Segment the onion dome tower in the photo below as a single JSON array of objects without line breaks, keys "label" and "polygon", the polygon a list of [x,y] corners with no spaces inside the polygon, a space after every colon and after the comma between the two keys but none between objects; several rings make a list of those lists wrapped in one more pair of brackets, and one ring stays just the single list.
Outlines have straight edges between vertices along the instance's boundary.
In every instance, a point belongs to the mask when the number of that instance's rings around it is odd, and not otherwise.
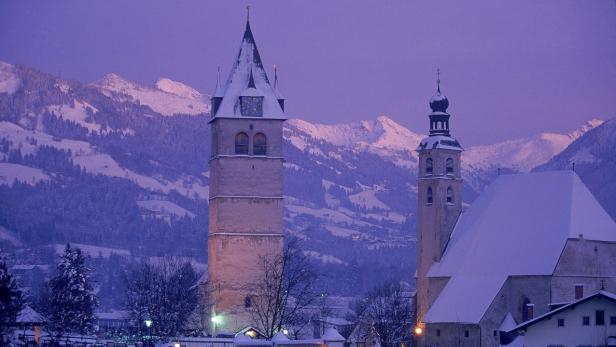
[{"label": "onion dome tower", "polygon": [[418,239],[416,283],[417,289],[417,323],[419,328],[423,328],[423,318],[435,298],[436,289],[430,287],[435,285],[429,282],[427,275],[432,265],[440,261],[454,227],[462,210],[462,202],[461,189],[462,183],[460,163],[462,148],[456,139],[450,136],[450,114],[446,112],[450,101],[441,91],[440,84],[440,69],[437,80],[437,92],[430,100],[431,113],[429,114],[430,124],[429,136],[422,140],[417,149],[419,154],[418,191]]}]

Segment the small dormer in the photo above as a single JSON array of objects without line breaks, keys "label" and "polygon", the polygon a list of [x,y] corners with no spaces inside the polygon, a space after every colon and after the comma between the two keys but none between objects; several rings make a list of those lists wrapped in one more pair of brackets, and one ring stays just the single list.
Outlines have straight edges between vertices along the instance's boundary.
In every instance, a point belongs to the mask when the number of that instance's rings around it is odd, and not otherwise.
[{"label": "small dormer", "polygon": [[241,94],[239,100],[240,98],[241,115],[247,117],[263,117],[263,103],[264,97],[258,90],[255,85],[253,74],[251,68],[248,86]]}]

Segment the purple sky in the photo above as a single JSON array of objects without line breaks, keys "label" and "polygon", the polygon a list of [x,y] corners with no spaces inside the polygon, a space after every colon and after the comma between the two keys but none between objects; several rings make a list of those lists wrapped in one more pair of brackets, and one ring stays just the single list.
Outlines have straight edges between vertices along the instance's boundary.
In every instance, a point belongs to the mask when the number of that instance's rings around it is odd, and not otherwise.
[{"label": "purple sky", "polygon": [[[436,1],[418,3],[407,1],[281,1],[255,2],[251,3],[251,25],[265,65],[279,65],[281,89],[287,98],[287,109],[290,116],[317,122],[336,123],[368,119],[384,114],[415,131],[427,132],[428,100],[434,92],[437,66],[442,69],[442,90],[450,98],[453,134],[466,146],[531,135],[543,131],[568,131],[595,117],[608,118],[616,116],[616,1],[484,1],[480,2]],[[0,60],[31,66],[62,77],[91,82],[111,71],[141,83],[151,84],[159,77],[168,77],[188,84],[205,93],[213,92],[217,66],[221,65],[225,79],[239,46],[244,26],[246,1],[104,1],[0,1]]]}]

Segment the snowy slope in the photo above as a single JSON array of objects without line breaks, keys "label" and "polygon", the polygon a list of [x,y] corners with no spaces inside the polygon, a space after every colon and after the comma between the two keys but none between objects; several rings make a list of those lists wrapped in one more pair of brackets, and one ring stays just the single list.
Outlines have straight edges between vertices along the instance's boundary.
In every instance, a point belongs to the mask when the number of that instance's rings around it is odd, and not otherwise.
[{"label": "snowy slope", "polygon": [[125,79],[115,74],[108,74],[92,85],[98,88],[106,95],[120,101],[133,101],[149,107],[154,111],[163,115],[170,116],[176,114],[197,115],[210,112],[209,104],[201,94],[192,88],[181,83],[166,79],[160,79],[156,84],[155,88],[143,86]]},{"label": "snowy slope", "polygon": [[528,172],[533,168],[546,162],[566,148],[570,144],[589,130],[599,126],[604,121],[597,119],[592,119],[579,128],[567,134],[543,133],[527,138],[506,141],[490,145],[471,147],[466,150],[463,154],[463,162],[467,170],[482,169],[493,167],[510,168],[522,172]]}]

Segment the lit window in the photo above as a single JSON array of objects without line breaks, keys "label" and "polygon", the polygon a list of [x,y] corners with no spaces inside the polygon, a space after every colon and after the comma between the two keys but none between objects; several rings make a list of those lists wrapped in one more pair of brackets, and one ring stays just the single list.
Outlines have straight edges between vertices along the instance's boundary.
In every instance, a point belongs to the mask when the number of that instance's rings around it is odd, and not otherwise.
[{"label": "lit window", "polygon": [[454,202],[453,195],[453,191],[451,187],[448,187],[447,190],[446,199],[447,203],[452,204]]},{"label": "lit window", "polygon": [[266,136],[262,133],[258,133],[254,136],[253,141],[253,154],[256,155],[266,155],[267,153],[267,141]]},{"label": "lit window", "polygon": [[425,168],[426,175],[432,175],[433,173],[433,162],[432,158],[427,158],[426,161],[426,170]]},{"label": "lit window", "polygon": [[433,202],[433,192],[431,187],[428,187],[426,195],[426,203],[428,204],[432,204]]},{"label": "lit window", "polygon": [[454,172],[454,163],[452,158],[448,158],[446,161],[446,174],[453,174]]},{"label": "lit window", "polygon": [[235,140],[235,154],[248,154],[249,139],[247,134],[243,132],[241,132],[236,135]]}]

